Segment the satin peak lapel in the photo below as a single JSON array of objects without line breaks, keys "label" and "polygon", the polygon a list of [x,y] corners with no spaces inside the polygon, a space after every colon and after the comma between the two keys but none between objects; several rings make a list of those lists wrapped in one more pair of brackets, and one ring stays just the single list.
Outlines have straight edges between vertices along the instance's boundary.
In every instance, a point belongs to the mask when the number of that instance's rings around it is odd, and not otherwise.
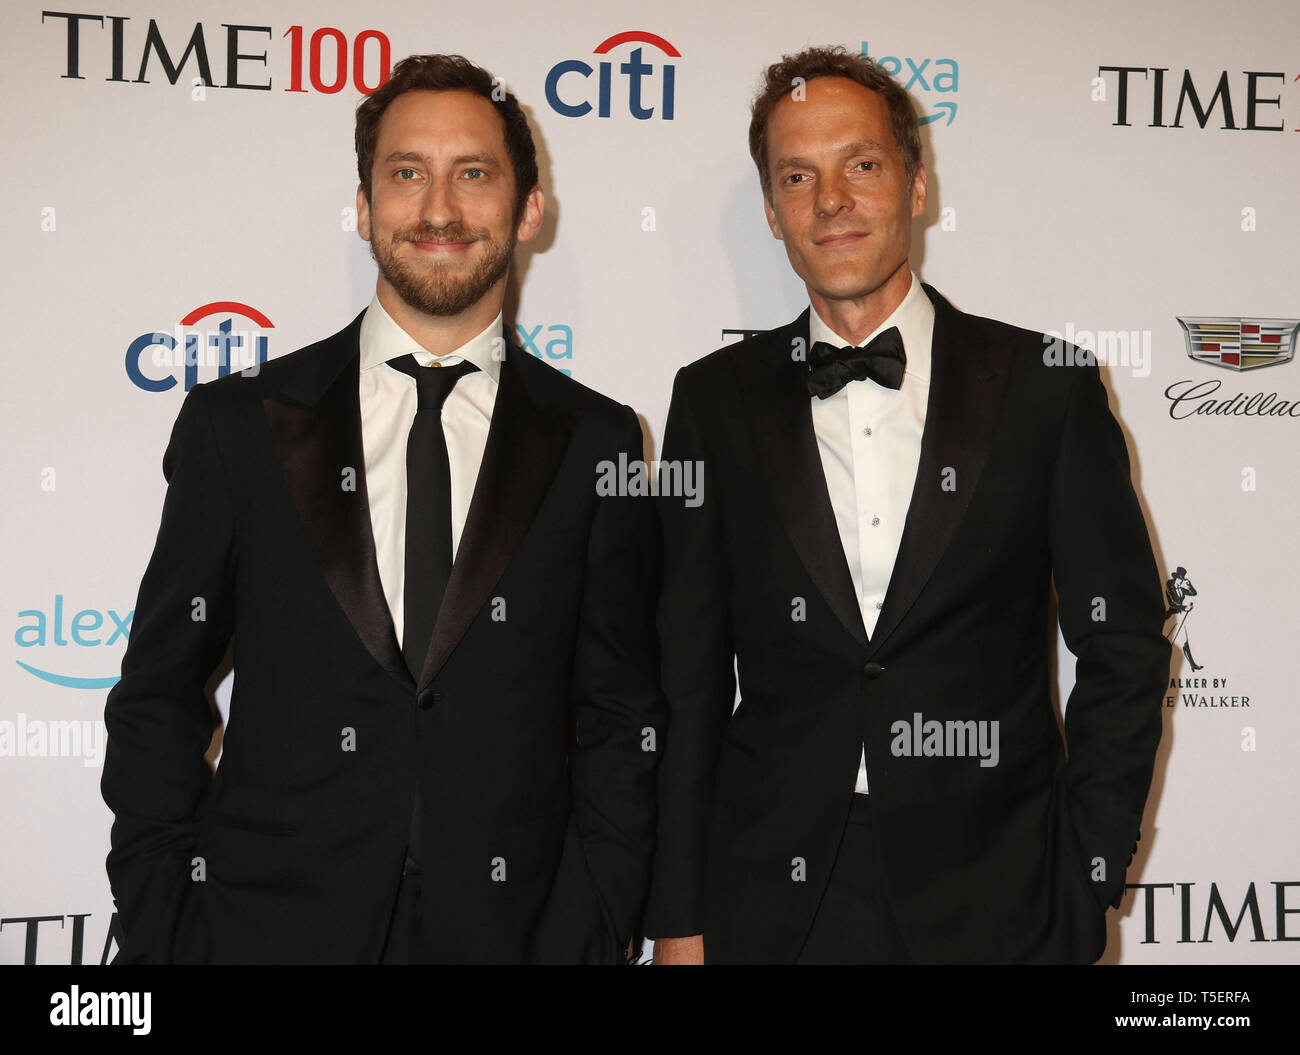
[{"label": "satin peak lapel", "polygon": [[806,364],[792,357],[793,339],[801,337],[806,349],[809,330],[808,309],[793,323],[769,332],[769,343],[751,353],[752,361],[737,363],[756,449],[764,466],[779,515],[794,548],[815,585],[853,640],[866,647],[868,639],[829,495],[812,422],[811,401],[806,385]]},{"label": "satin peak lapel", "polygon": [[922,285],[935,307],[930,390],[918,469],[902,539],[872,644],[876,651],[905,616],[928,581],[966,511],[986,463],[1011,377],[1013,349],[1008,345],[990,346],[972,331],[971,322],[928,285]]},{"label": "satin peak lapel", "polygon": [[537,407],[524,380],[528,371],[549,368],[527,361],[527,354],[511,339],[507,326],[507,349],[483,458],[460,541],[419,682],[423,689],[445,664],[484,605],[530,527],[563,460],[580,415],[576,410],[548,410]]},{"label": "satin peak lapel", "polygon": [[262,401],[280,463],[310,547],[325,580],[364,645],[381,667],[406,688],[415,689],[400,650],[379,575],[365,477],[358,385],[360,315],[347,329],[318,345],[315,357],[303,360],[300,370],[285,376]]}]

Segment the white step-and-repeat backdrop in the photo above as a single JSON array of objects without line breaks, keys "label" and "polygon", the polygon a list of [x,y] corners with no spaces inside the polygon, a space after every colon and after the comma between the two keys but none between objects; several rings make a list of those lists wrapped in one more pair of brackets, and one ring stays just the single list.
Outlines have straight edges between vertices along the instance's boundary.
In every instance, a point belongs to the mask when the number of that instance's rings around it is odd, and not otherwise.
[{"label": "white step-and-repeat backdrop", "polygon": [[[749,103],[763,66],[810,43],[859,47],[897,73],[921,107],[930,194],[912,265],[962,309],[1045,331],[1096,351],[1129,447],[1162,574],[1196,590],[1194,610],[1169,624],[1172,663],[1160,760],[1122,913],[1112,912],[1107,962],[1296,962],[1300,957],[1298,645],[1300,402],[1297,174],[1300,170],[1300,8],[1291,0],[1239,4],[1097,0],[1085,5],[937,0],[921,5],[663,1],[655,6],[502,0],[489,4],[118,0],[110,7],[10,1],[0,13],[3,151],[4,525],[0,578],[0,963],[98,963],[114,955],[112,904],[103,867],[111,818],[99,795],[104,699],[118,671],[162,503],[161,453],[186,389],[217,375],[223,346],[235,367],[283,354],[339,329],[370,300],[375,270],[354,226],[353,108],[399,58],[414,52],[461,52],[499,75],[527,108],[538,142],[549,215],[543,236],[519,260],[516,319],[525,349],[638,410],[657,450],[675,369],[744,333],[788,322],[807,302],[766,222],[746,143]],[[1068,694],[1073,661],[1062,652],[1059,679]]]}]

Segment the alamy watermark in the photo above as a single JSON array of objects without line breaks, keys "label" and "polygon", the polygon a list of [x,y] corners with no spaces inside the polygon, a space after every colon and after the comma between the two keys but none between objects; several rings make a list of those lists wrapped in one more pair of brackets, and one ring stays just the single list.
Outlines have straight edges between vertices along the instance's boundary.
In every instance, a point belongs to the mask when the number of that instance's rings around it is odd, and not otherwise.
[{"label": "alamy watermark", "polygon": [[643,497],[653,496],[682,497],[687,507],[699,507],[703,501],[703,462],[670,460],[646,462],[640,459],[629,459],[625,452],[620,452],[617,461],[602,460],[597,465],[596,491],[600,497],[622,496]]},{"label": "alamy watermark", "polygon": [[914,712],[911,723],[901,719],[891,724],[892,739],[890,749],[894,757],[978,757],[980,766],[987,769],[996,766],[999,760],[999,720],[925,720],[920,712]]},{"label": "alamy watermark", "polygon": [[1043,334],[1043,363],[1049,366],[1083,366],[1099,364],[1115,369],[1120,367],[1129,369],[1134,377],[1143,378],[1149,376],[1151,369],[1152,332],[1148,330],[1077,330],[1072,322],[1068,322],[1064,333],[1052,330]]},{"label": "alamy watermark", "polygon": [[106,724],[101,720],[51,720],[29,719],[25,712],[20,712],[14,721],[0,719],[0,757],[75,757],[83,759],[83,765],[89,768],[99,768],[103,762],[107,738]]},{"label": "alamy watermark", "polygon": [[154,366],[173,369],[183,367],[217,367],[237,372],[248,371],[253,377],[267,359],[268,333],[258,329],[235,330],[228,321],[215,329],[204,330],[177,324],[171,334],[155,333],[150,343],[149,359]]},{"label": "alamy watermark", "polygon": [[151,992],[82,992],[78,985],[72,985],[68,991],[54,992],[50,998],[51,1007],[49,1021],[53,1026],[103,1026],[130,1027],[134,1035],[148,1035],[151,1030]]}]

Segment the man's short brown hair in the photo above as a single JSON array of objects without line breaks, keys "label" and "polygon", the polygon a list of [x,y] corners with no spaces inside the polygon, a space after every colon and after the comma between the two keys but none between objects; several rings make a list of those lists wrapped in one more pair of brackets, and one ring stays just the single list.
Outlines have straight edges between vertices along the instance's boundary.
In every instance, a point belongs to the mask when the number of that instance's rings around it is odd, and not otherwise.
[{"label": "man's short brown hair", "polygon": [[520,216],[526,197],[539,180],[534,141],[526,118],[516,98],[487,71],[460,55],[412,55],[400,61],[384,84],[360,103],[356,111],[355,143],[359,178],[366,200],[370,199],[373,155],[382,116],[394,98],[409,91],[424,90],[434,91],[465,90],[483,96],[494,106],[504,122],[504,141],[513,169],[516,186],[515,216]]},{"label": "man's short brown hair", "polygon": [[753,101],[749,138],[750,153],[758,169],[764,197],[771,201],[771,187],[766,155],[767,123],[775,106],[799,85],[820,77],[845,77],[882,96],[887,107],[894,136],[904,162],[909,186],[921,164],[921,147],[917,114],[910,97],[903,87],[871,59],[859,53],[850,52],[841,46],[808,48],[794,55],[787,55],[766,69],[763,85]]}]

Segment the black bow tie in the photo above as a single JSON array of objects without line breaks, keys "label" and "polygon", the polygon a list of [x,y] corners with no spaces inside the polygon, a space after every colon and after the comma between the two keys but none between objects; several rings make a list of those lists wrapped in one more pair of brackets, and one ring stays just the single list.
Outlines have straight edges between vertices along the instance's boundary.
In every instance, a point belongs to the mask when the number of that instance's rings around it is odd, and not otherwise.
[{"label": "black bow tie", "polygon": [[897,390],[901,388],[906,362],[906,357],[900,332],[897,327],[891,327],[879,334],[864,347],[840,347],[821,341],[815,342],[809,352],[810,372],[807,379],[808,393],[825,400],[838,392],[849,382],[870,379],[883,387]]}]

